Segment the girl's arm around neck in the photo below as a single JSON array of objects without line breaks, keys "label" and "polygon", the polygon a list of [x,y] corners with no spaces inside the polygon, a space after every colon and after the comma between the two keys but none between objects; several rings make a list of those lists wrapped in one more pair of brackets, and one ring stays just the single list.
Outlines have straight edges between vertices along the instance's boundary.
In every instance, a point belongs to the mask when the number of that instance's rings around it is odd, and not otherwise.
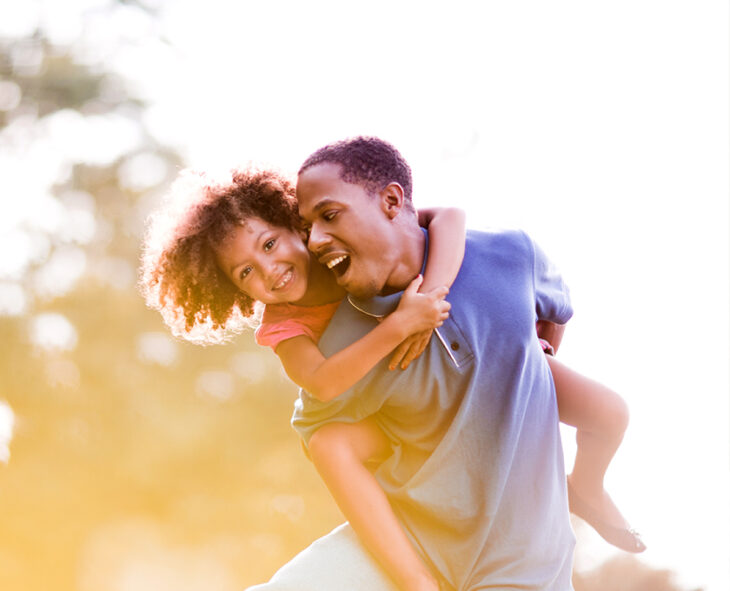
[{"label": "girl's arm around neck", "polygon": [[450,306],[444,299],[447,288],[436,289],[428,293],[418,293],[422,280],[419,275],[406,289],[396,310],[381,321],[374,329],[352,344],[328,358],[324,356],[311,338],[302,335],[283,341],[275,348],[288,377],[320,401],[329,401],[348,389],[361,379],[381,360],[410,335],[440,326],[447,317]]},{"label": "girl's arm around neck", "polygon": [[[428,229],[429,242],[424,281],[420,289],[421,293],[431,293],[436,289],[449,289],[458,274],[464,256],[465,246],[465,211],[455,208],[431,208],[418,210],[418,220],[420,226]],[[396,349],[390,360],[390,367],[399,366],[405,370],[411,362],[422,354],[431,338],[432,330],[426,330],[418,334],[413,334]]]},{"label": "girl's arm around neck", "polygon": [[407,337],[408,333],[392,314],[387,317],[374,329],[359,340],[328,358],[323,355],[314,341],[308,336],[298,336],[281,342],[275,349],[289,378],[320,401],[329,401],[348,389],[367,374],[375,365]]},{"label": "girl's arm around neck", "polygon": [[457,208],[429,208],[418,210],[419,225],[428,230],[429,240],[428,255],[424,279],[420,291],[425,293],[437,287],[443,286],[450,287],[458,274],[464,256],[466,228],[465,223],[465,212]]}]

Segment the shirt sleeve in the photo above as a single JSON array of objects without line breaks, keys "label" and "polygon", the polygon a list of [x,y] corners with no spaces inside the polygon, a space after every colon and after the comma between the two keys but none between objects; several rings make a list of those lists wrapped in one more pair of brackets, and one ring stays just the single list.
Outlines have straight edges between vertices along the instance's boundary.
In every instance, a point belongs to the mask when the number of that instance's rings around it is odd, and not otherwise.
[{"label": "shirt sleeve", "polygon": [[255,333],[255,339],[258,345],[271,347],[274,351],[282,341],[299,336],[307,336],[316,342],[314,334],[312,330],[306,323],[302,322],[295,318],[289,318],[278,322],[262,323],[257,329]]},{"label": "shirt sleeve", "polygon": [[318,343],[330,320],[341,303],[337,301],[317,306],[306,307],[289,304],[276,304],[265,307],[261,323],[255,333],[256,343],[262,346],[268,346],[275,350],[282,341],[299,336],[308,336],[314,343]]},{"label": "shirt sleeve", "polygon": [[536,306],[536,320],[543,320],[559,324],[564,324],[572,317],[573,311],[570,299],[569,290],[558,270],[550,261],[539,247],[531,240],[533,252],[533,275]]}]

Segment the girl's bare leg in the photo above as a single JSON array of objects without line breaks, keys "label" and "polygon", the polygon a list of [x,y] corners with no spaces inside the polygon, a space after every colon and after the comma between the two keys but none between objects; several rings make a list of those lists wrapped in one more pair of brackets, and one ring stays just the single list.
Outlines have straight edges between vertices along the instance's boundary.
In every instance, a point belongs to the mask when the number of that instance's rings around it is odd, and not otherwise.
[{"label": "girl's bare leg", "polygon": [[438,591],[439,585],[414,548],[397,519],[384,492],[366,465],[367,461],[381,459],[390,454],[390,443],[370,417],[356,424],[330,423],[320,428],[310,437],[309,450],[312,460],[339,507],[363,543],[403,591]]},{"label": "girl's bare leg", "polygon": [[[560,421],[576,428],[577,451],[573,471],[568,477],[573,511],[588,521],[608,541],[631,552],[641,551],[645,548],[638,537],[633,531],[604,488],[604,477],[610,462],[622,440],[629,418],[627,405],[620,396],[605,386],[572,370],[549,355],[548,361],[554,378]],[[585,511],[577,510],[574,507],[586,507]]]}]

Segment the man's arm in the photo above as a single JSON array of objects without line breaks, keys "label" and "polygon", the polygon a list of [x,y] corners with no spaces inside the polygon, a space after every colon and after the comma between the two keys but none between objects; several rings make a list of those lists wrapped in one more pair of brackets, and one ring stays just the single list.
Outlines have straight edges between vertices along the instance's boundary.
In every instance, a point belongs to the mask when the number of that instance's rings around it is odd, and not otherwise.
[{"label": "man's arm", "polygon": [[552,345],[554,352],[557,353],[560,343],[561,343],[566,324],[558,324],[544,320],[538,320],[536,324],[538,337],[547,341]]}]

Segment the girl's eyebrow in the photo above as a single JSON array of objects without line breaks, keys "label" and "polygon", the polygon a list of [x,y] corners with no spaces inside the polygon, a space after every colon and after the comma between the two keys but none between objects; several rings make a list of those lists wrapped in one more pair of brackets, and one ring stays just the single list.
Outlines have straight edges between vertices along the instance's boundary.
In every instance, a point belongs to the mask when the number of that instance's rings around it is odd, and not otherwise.
[{"label": "girl's eyebrow", "polygon": [[[229,274],[234,276],[234,271],[245,263],[242,262],[234,262],[229,269]],[[259,244],[263,237],[271,228],[267,228],[262,231],[259,234],[255,239],[254,244]]]}]

